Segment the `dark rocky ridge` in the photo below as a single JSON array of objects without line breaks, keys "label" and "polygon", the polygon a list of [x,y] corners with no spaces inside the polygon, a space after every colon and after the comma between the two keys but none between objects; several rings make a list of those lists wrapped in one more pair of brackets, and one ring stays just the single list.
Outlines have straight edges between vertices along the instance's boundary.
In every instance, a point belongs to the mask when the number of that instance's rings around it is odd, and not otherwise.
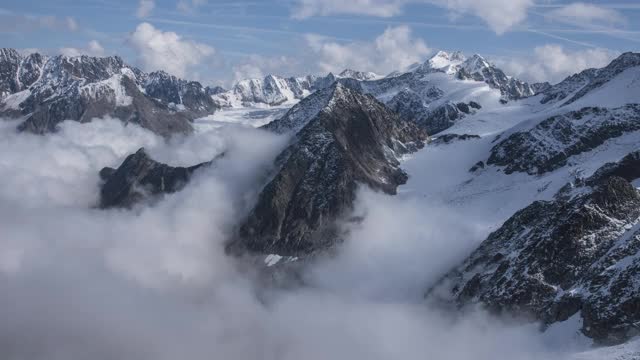
[{"label": "dark rocky ridge", "polygon": [[[316,93],[307,98],[307,103],[315,107],[314,97],[324,97],[319,103],[326,104],[304,126],[295,136],[293,142],[276,160],[278,171],[262,191],[255,207],[239,230],[239,238],[229,246],[233,251],[297,256],[328,248],[336,242],[338,238],[336,220],[350,210],[355,197],[358,184],[364,184],[376,190],[394,194],[398,185],[403,184],[408,176],[400,169],[396,156],[414,151],[427,139],[427,134],[411,123],[402,120],[371,96],[365,95],[336,83],[330,90],[329,102],[325,102],[326,93]],[[298,124],[288,124],[294,127]]]},{"label": "dark rocky ridge", "polygon": [[18,130],[42,134],[55,131],[59,123],[65,120],[87,122],[93,119],[108,116],[116,117],[126,122],[136,123],[164,137],[179,133],[188,133],[192,132],[191,119],[212,113],[217,109],[207,90],[198,83],[181,80],[161,72],[147,74],[127,65],[118,56],[101,58],[85,56],[75,57],[57,56],[48,58],[35,53],[24,58],[13,49],[0,49],[0,116],[26,118]]},{"label": "dark rocky ridge", "polygon": [[563,321],[579,313],[583,320],[582,332],[602,344],[620,343],[640,333],[638,325],[640,318],[640,193],[629,182],[640,176],[640,152],[634,152],[619,162],[605,165],[591,177],[565,186],[552,201],[537,201],[514,215],[499,229],[490,235],[470,257],[443,278],[441,282],[428,293],[428,299],[455,303],[459,307],[473,304],[481,304],[492,312],[527,315],[546,324]]},{"label": "dark rocky ridge", "polygon": [[504,166],[505,173],[524,172],[531,174],[541,174],[555,170],[565,165],[570,157],[589,151],[603,144],[608,140],[621,136],[629,132],[640,130],[640,104],[631,104],[626,106],[613,109],[590,107],[560,115],[554,116],[543,121],[531,129],[514,133],[493,147],[487,164],[491,165]]},{"label": "dark rocky ridge", "polygon": [[189,167],[174,167],[152,160],[142,147],[135,153],[127,157],[118,169],[104,167],[100,172],[100,176],[104,182],[101,188],[100,197],[100,208],[106,208],[119,207],[128,208],[145,199],[151,199],[159,195],[177,192],[183,188],[196,170],[211,164],[211,162],[203,163]]}]

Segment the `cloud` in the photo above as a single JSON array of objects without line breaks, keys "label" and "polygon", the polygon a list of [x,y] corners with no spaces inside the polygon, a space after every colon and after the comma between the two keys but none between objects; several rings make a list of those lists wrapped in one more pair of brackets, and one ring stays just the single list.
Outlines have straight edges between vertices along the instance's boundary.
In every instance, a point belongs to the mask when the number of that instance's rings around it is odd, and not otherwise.
[{"label": "cloud", "polygon": [[180,11],[184,13],[191,13],[193,12],[200,7],[206,4],[208,0],[179,0],[176,5],[176,8]]},{"label": "cloud", "polygon": [[153,11],[155,7],[155,1],[153,0],[140,0],[136,12],[136,16],[139,18],[145,18],[149,16]]},{"label": "cloud", "polygon": [[314,16],[324,16],[338,14],[362,15],[384,17],[391,17],[401,14],[405,5],[410,4],[429,4],[448,9],[452,15],[452,19],[456,19],[461,15],[469,14],[480,18],[485,21],[490,28],[501,35],[526,19],[528,9],[535,4],[533,0],[362,0],[352,1],[330,0],[299,0],[291,13],[294,18],[302,19]]},{"label": "cloud", "polygon": [[625,17],[619,12],[613,9],[606,8],[591,4],[576,2],[551,11],[546,14],[548,18],[557,20],[566,21],[573,23],[586,24],[593,24],[602,23],[611,25],[614,24],[622,24],[626,22]]},{"label": "cloud", "polygon": [[422,39],[414,38],[410,28],[406,26],[389,27],[371,42],[356,42],[341,44],[320,35],[307,35],[306,40],[319,69],[325,72],[339,72],[347,68],[351,68],[362,71],[371,71],[381,74],[385,74],[396,70],[405,68],[414,63],[422,61],[431,51]]},{"label": "cloud", "polygon": [[548,81],[552,83],[557,83],[569,76],[589,68],[599,68],[608,65],[619,53],[606,49],[598,48],[572,51],[566,49],[560,45],[554,44],[548,44],[543,46],[539,46],[533,49],[531,56],[522,57],[518,57],[510,59],[496,59],[496,64],[504,69],[509,74],[531,82],[539,82]]},{"label": "cloud", "polygon": [[65,20],[67,28],[71,31],[75,31],[78,30],[79,26],[74,18],[70,17],[67,17]]},{"label": "cloud", "polygon": [[147,23],[141,23],[129,37],[127,41],[137,54],[137,61],[147,71],[164,70],[179,77],[186,77],[192,68],[200,64],[214,54],[214,48],[205,44],[185,39],[173,32],[164,32]]},{"label": "cloud", "polygon": [[78,48],[68,47],[62,48],[58,51],[63,55],[73,57],[77,56],[86,55],[92,56],[99,57],[103,56],[105,54],[105,50],[101,44],[96,40],[91,40],[85,48]]}]

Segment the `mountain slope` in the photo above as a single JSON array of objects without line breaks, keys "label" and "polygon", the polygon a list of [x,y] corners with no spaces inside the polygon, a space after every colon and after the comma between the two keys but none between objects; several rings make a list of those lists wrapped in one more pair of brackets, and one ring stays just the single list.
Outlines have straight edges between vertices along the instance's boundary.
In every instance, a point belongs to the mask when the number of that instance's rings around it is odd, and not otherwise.
[{"label": "mountain slope", "polygon": [[431,293],[432,297],[452,297],[454,302],[460,306],[479,302],[494,312],[506,312],[531,316],[548,324],[566,320],[580,311],[583,322],[582,332],[602,343],[619,343],[638,333],[636,324],[640,319],[638,298],[640,291],[640,229],[637,224],[640,219],[640,193],[630,182],[640,178],[640,153],[633,152],[619,162],[605,165],[591,177],[568,184],[550,201],[537,201],[514,215],[499,229],[490,235],[466,261],[447,275]]}]

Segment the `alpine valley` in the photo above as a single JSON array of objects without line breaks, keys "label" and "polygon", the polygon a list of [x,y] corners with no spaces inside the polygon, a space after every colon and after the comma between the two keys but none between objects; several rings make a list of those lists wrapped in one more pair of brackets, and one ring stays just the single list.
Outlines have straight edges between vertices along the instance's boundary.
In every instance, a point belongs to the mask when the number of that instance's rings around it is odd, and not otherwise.
[{"label": "alpine valley", "polygon": [[[338,74],[280,77],[275,75],[239,81],[229,89],[209,87],[159,71],[146,73],[116,57],[23,55],[12,48],[0,50],[0,114],[4,141],[23,137],[48,144],[70,134],[87,134],[92,127],[108,125],[143,139],[109,152],[106,142],[118,144],[125,139],[103,130],[92,135],[74,156],[89,157],[85,151],[98,151],[85,176],[71,167],[59,169],[84,181],[76,190],[82,208],[101,219],[127,219],[122,228],[100,227],[101,234],[122,231],[134,237],[176,239],[178,254],[194,244],[179,242],[184,233],[202,231],[194,222],[180,223],[171,216],[163,216],[171,235],[162,234],[165,224],[143,231],[134,224],[158,209],[181,209],[187,200],[208,205],[181,213],[184,217],[207,218],[222,230],[214,234],[223,239],[214,249],[197,247],[198,254],[216,251],[241,274],[243,281],[254,282],[255,301],[276,314],[283,305],[268,307],[286,294],[322,289],[322,274],[335,272],[351,292],[366,286],[369,276],[349,282],[353,268],[364,273],[376,261],[406,251],[408,232],[418,244],[440,243],[448,255],[440,259],[428,257],[431,247],[419,245],[410,272],[411,287],[403,302],[457,319],[480,313],[507,329],[526,327],[539,339],[562,338],[573,345],[542,354],[539,358],[579,359],[636,359],[640,357],[640,170],[640,53],[623,53],[604,68],[584,70],[556,84],[525,82],[507,74],[483,56],[441,51],[422,62],[386,75],[348,69]],[[425,232],[389,231],[397,219],[425,222]],[[6,186],[29,202],[38,185],[15,181]],[[385,267],[368,275],[393,277],[405,264],[383,261]],[[384,238],[386,253],[376,253],[375,243],[376,231],[367,230],[373,221]],[[377,299],[397,299],[401,293],[391,285],[375,293]],[[346,254],[362,245],[366,259],[343,264]],[[107,264],[128,263],[115,242]],[[142,279],[155,276],[143,261],[133,266]],[[220,192],[205,185],[223,178],[233,185]],[[399,211],[375,215],[385,203],[402,204]],[[0,166],[19,174],[25,170],[0,161]],[[212,209],[228,214],[223,221],[206,212]],[[44,216],[29,205],[25,215]],[[164,267],[169,272],[182,261],[177,260]],[[195,302],[204,301],[211,294],[197,294]],[[236,333],[225,334],[231,343]],[[51,181],[66,181],[51,175]],[[84,251],[91,253],[91,241]]]}]

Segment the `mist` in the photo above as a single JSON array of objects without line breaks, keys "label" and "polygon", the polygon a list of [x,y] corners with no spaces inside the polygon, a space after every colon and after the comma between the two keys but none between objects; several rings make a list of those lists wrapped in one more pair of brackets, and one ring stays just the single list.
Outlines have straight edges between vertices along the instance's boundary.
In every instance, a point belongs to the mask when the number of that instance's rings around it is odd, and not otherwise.
[{"label": "mist", "polygon": [[[307,285],[293,289],[269,289],[269,297],[259,296],[260,284],[224,251],[225,243],[254,202],[275,157],[288,144],[286,138],[251,128],[229,126],[167,141],[133,124],[126,126],[116,119],[99,119],[87,124],[65,121],[57,133],[44,136],[15,133],[15,122],[0,120],[0,350],[4,359],[276,359],[540,359],[563,358],[566,350],[549,344],[535,324],[519,324],[493,317],[477,309],[455,317],[425,304],[422,298],[429,285],[467,255],[486,233],[483,225],[470,220],[462,224],[454,209],[410,196],[393,197],[361,188],[353,214],[364,218],[360,223],[344,223],[349,235],[333,257],[316,261],[304,274]],[[105,166],[117,167],[127,155],[144,146],[154,159],[173,165],[193,165],[226,153],[215,165],[197,172],[186,188],[150,206],[142,205],[130,210],[96,210],[99,193],[99,170]]]}]

